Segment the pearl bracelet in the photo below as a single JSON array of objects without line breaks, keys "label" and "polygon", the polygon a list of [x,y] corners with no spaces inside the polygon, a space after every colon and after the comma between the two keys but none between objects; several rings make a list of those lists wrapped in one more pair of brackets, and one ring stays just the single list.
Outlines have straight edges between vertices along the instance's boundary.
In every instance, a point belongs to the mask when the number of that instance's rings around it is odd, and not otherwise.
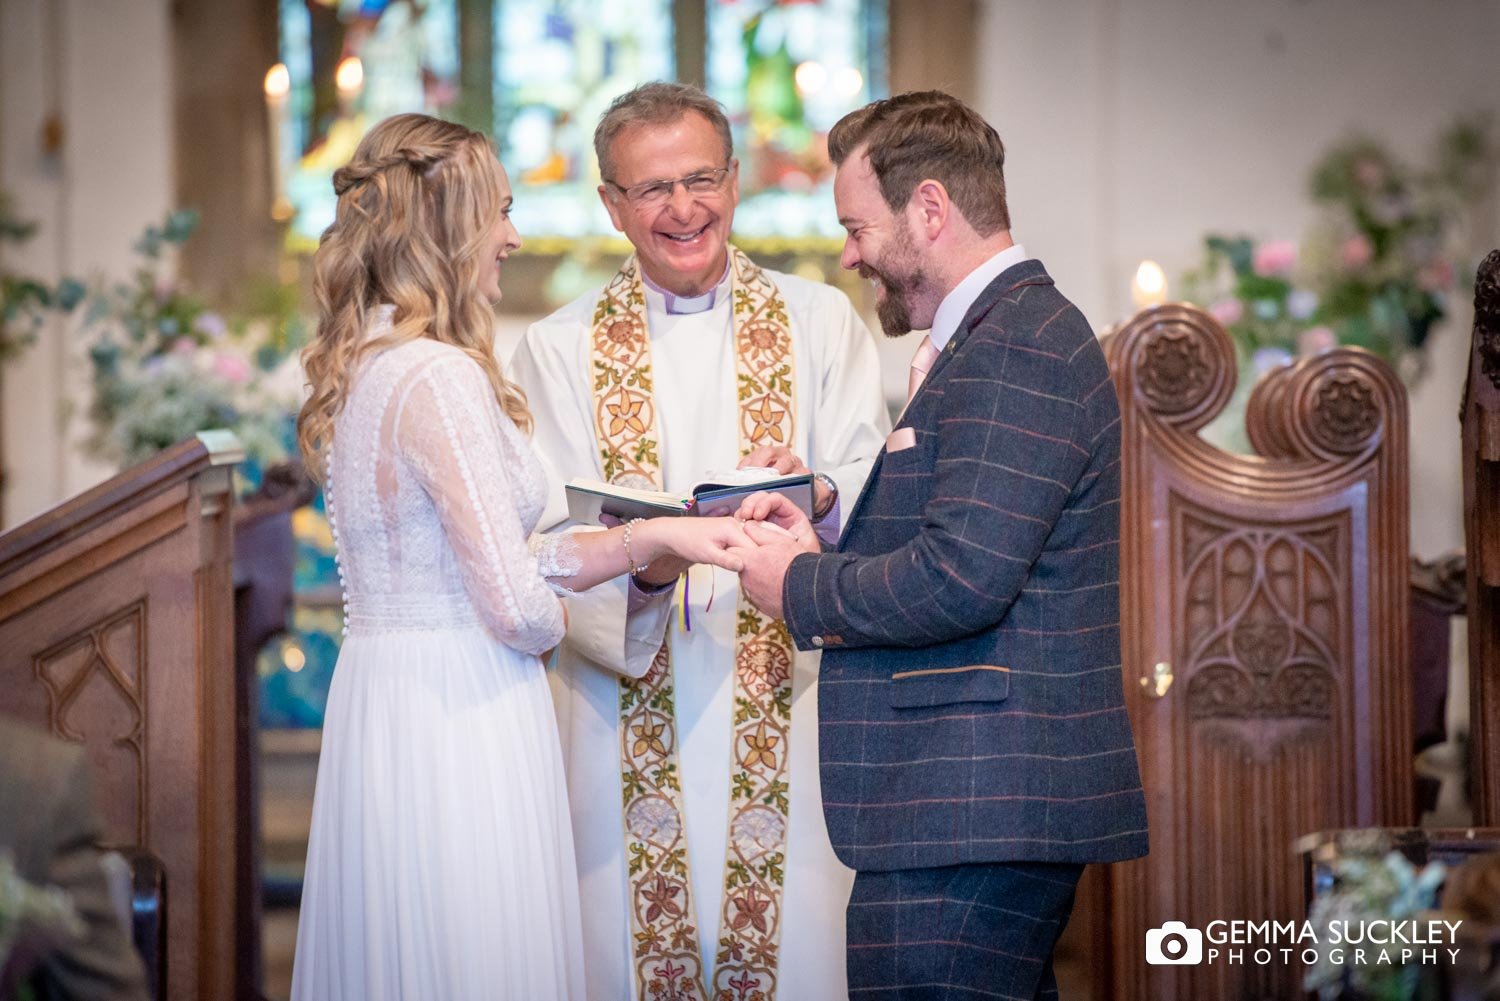
[{"label": "pearl bracelet", "polygon": [[630,549],[631,536],[633,527],[645,519],[635,518],[625,523],[622,542],[630,574],[635,577],[648,568],[649,562],[640,565],[636,565]]}]

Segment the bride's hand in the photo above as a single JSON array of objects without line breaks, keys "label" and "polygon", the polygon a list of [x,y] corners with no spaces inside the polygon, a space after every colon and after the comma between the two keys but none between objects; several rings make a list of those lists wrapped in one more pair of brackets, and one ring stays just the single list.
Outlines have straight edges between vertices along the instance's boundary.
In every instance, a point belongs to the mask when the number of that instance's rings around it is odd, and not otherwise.
[{"label": "bride's hand", "polygon": [[756,543],[746,532],[743,524],[731,517],[682,517],[652,519],[637,526],[637,531],[645,533],[654,553],[675,557],[690,564],[703,563],[719,566],[737,574],[743,567],[742,558],[727,551],[732,548],[754,547]]}]

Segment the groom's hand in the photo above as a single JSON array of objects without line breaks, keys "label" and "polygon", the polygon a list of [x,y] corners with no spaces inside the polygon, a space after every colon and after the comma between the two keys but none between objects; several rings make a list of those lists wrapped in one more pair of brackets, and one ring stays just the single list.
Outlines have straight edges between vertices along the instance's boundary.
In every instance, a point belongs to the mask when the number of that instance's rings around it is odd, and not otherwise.
[{"label": "groom's hand", "polygon": [[[739,520],[747,523],[747,527],[752,523],[765,523],[758,526],[763,530],[766,525],[773,525],[795,540],[813,547],[807,551],[816,552],[821,548],[814,529],[803,510],[782,494],[762,491],[751,494],[742,503],[735,516]],[[751,536],[763,545],[769,541],[757,536]]]},{"label": "groom's hand", "polygon": [[[740,462],[738,468],[755,467],[771,467],[781,476],[799,475],[813,472],[799,457],[784,445],[762,445],[748,453]],[[813,480],[814,511],[825,512],[833,505],[829,490],[821,480]]]},{"label": "groom's hand", "polygon": [[756,608],[775,618],[783,618],[782,587],[789,563],[802,553],[818,553],[821,547],[812,525],[800,508],[778,493],[754,493],[744,501],[737,516],[745,521],[745,532],[757,545],[757,549],[733,550],[745,563],[740,575],[741,590]]}]

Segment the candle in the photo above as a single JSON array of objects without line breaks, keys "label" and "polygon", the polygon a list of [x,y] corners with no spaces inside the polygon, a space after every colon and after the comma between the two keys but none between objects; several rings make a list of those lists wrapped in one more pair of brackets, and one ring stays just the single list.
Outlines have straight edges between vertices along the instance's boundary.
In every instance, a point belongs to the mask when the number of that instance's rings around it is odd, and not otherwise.
[{"label": "candle", "polygon": [[282,156],[282,143],[287,111],[290,82],[288,68],[282,63],[277,63],[266,72],[263,85],[268,117],[268,140],[272,167],[273,193],[272,216],[279,221],[289,218],[291,213],[290,205],[286,198],[285,167]]},{"label": "candle", "polygon": [[1141,262],[1132,281],[1131,290],[1132,302],[1138,310],[1162,304],[1167,300],[1167,281],[1162,268],[1155,261],[1147,259]]},{"label": "candle", "polygon": [[346,103],[352,101],[362,88],[364,80],[364,73],[362,63],[359,57],[350,55],[339,61],[335,75],[336,86],[341,100]]}]

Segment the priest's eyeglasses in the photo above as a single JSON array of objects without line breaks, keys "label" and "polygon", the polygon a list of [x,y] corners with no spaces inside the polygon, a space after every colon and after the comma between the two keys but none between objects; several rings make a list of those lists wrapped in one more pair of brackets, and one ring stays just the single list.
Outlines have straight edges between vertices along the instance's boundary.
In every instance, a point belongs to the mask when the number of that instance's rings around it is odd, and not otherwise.
[{"label": "priest's eyeglasses", "polygon": [[677,179],[650,181],[626,187],[611,181],[606,182],[624,195],[631,204],[640,208],[657,207],[669,201],[676,186],[680,183],[690,196],[701,197],[720,192],[731,168],[725,167],[697,172]]}]

